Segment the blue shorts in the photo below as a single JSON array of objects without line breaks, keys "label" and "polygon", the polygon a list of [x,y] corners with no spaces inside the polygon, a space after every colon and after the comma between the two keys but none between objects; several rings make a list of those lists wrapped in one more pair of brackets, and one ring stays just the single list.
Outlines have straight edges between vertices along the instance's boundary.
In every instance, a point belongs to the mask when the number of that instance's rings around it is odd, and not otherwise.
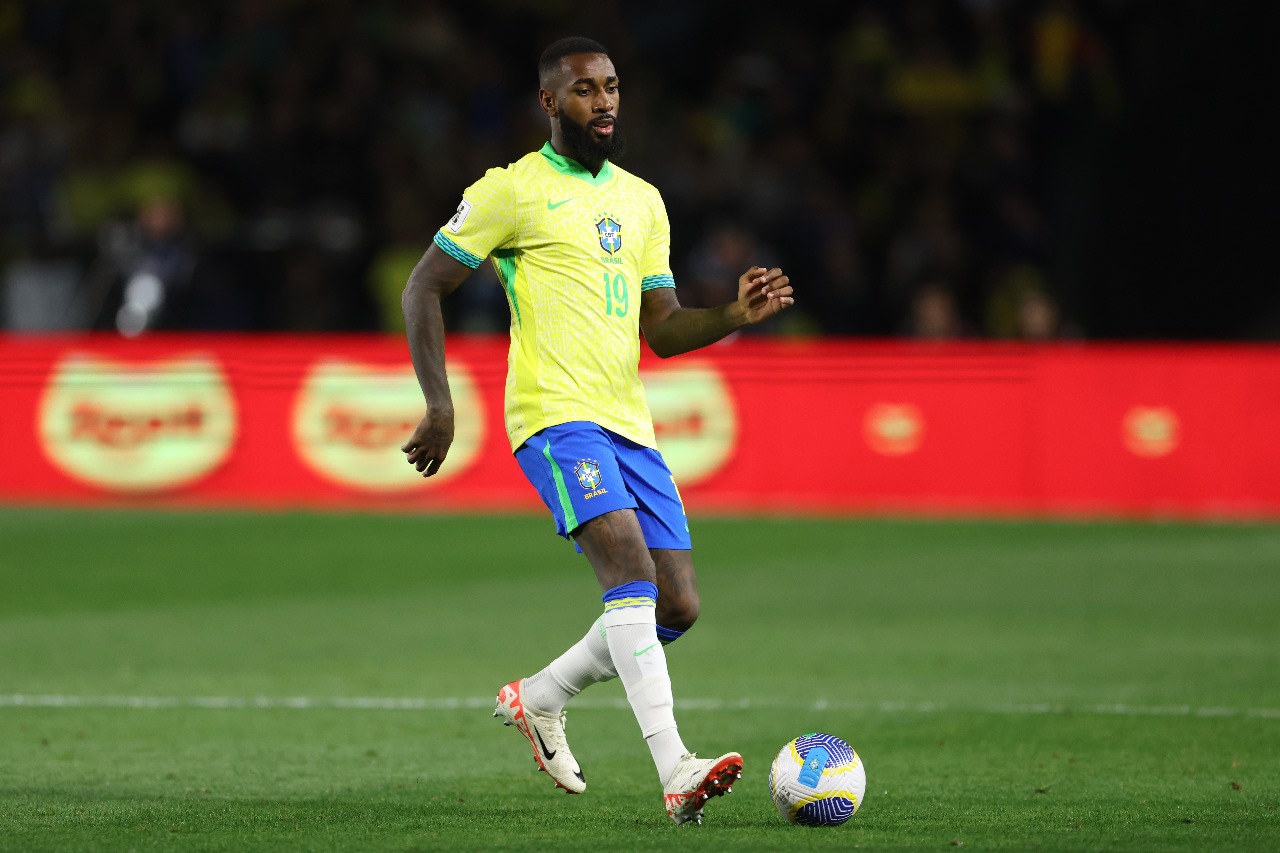
[{"label": "blue shorts", "polygon": [[648,448],[590,422],[576,421],[546,428],[524,442],[515,452],[516,460],[555,518],[557,533],[567,539],[584,522],[613,510],[634,508],[648,548],[691,550],[691,541],[684,508],[670,470],[657,450]]}]

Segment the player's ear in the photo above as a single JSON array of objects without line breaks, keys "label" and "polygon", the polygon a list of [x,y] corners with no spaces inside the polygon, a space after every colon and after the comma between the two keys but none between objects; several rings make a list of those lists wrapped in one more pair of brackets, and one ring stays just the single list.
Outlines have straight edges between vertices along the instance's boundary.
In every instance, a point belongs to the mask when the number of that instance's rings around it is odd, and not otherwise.
[{"label": "player's ear", "polygon": [[544,88],[540,88],[538,93],[539,105],[548,116],[552,118],[556,117],[557,113],[557,108],[556,99],[553,93]]}]

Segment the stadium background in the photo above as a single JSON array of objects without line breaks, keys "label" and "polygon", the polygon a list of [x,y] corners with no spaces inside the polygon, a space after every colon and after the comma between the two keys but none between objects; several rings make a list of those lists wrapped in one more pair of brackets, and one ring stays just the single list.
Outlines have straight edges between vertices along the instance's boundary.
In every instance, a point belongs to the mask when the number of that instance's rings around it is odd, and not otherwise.
[{"label": "stadium background", "polygon": [[[677,365],[647,358],[642,366],[666,448],[693,509],[989,511],[1256,516],[1280,508],[1280,456],[1266,438],[1280,428],[1279,398],[1258,392],[1280,371],[1280,297],[1263,269],[1266,218],[1255,214],[1274,160],[1252,132],[1249,18],[1194,2],[875,2],[787,7],[661,2],[594,11],[582,22],[559,3],[276,2],[185,6],[157,3],[7,3],[0,17],[0,196],[3,200],[3,401],[7,417],[0,500],[535,509],[501,438],[501,338],[508,317],[502,290],[487,265],[445,304],[453,373],[471,440],[452,455],[449,476],[423,482],[400,464],[398,448],[420,405],[402,339],[399,294],[412,266],[471,179],[540,145],[546,134],[532,72],[540,46],[570,30],[592,33],[609,45],[626,83],[622,122],[632,146],[623,163],[662,188],[675,226],[672,263],[685,305],[715,305],[730,297],[737,272],[752,263],[781,264],[801,287],[798,308]],[[767,464],[771,435],[805,436],[821,452],[794,468]]]},{"label": "stadium background", "polygon": [[[765,4],[656,2],[577,11],[560,2],[309,2],[274,0],[196,4],[16,0],[0,10],[0,266],[4,277],[3,324],[10,329],[112,329],[123,301],[122,284],[140,267],[162,270],[165,310],[126,317],[125,326],[208,330],[375,331],[399,327],[398,293],[411,266],[470,180],[537,147],[546,136],[532,69],[541,45],[567,32],[586,31],[608,44],[627,83],[622,120],[632,147],[623,164],[662,188],[674,223],[673,265],[687,304],[718,302],[745,258],[782,263],[804,287],[801,308],[763,334],[1088,339],[1275,339],[1280,333],[1280,304],[1264,267],[1266,187],[1274,185],[1274,158],[1256,124],[1264,103],[1266,10],[1256,4],[1103,0],[982,0]],[[451,330],[502,331],[507,313],[496,288],[470,285],[448,307]]]}]

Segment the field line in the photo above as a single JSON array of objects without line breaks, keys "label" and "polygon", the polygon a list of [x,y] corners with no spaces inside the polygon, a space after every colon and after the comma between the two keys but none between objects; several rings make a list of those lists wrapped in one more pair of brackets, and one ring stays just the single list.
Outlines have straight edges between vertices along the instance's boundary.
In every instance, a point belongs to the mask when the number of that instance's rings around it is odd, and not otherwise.
[{"label": "field line", "polygon": [[[894,702],[860,703],[774,699],[677,699],[677,710],[717,712],[754,709],[782,711],[827,711],[932,714],[937,713],[962,713],[984,715],[1091,715],[1149,717],[1165,716],[1211,718],[1234,717],[1280,720],[1280,709],[1177,705],[1096,704],[1073,705],[1054,703],[968,705],[936,702]],[[180,708],[216,709],[438,711],[491,708],[495,700],[489,697],[372,697],[162,696],[35,694],[0,694],[0,707],[161,709]],[[630,710],[625,700],[580,698],[572,703],[575,709]]]}]

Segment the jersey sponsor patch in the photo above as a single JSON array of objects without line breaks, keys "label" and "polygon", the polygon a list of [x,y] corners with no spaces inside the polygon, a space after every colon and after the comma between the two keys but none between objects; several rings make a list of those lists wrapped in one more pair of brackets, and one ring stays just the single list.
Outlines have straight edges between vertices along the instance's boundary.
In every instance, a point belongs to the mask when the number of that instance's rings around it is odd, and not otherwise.
[{"label": "jersey sponsor patch", "polygon": [[467,217],[472,209],[472,205],[464,199],[460,203],[455,214],[447,223],[447,227],[455,234],[459,232]]}]

